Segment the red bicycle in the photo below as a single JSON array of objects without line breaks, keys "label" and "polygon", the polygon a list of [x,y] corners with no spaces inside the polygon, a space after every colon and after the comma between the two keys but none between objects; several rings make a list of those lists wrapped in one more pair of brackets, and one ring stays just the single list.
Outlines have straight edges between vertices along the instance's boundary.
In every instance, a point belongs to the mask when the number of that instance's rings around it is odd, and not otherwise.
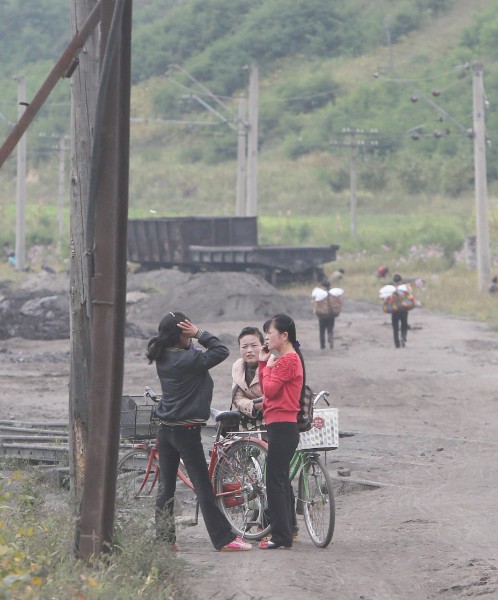
[{"label": "red bicycle", "polygon": [[[238,411],[213,412],[215,416],[216,433],[210,455],[208,471],[219,506],[229,521],[235,533],[249,539],[260,539],[270,531],[264,516],[266,505],[265,465],[267,453],[267,444],[256,436],[258,432],[249,432],[239,431],[240,415]],[[150,504],[153,491],[159,479],[159,454],[155,439],[144,439],[133,443],[133,448],[124,454],[118,464],[116,495],[116,508],[122,514],[129,514],[144,508],[144,504]],[[153,407],[158,398],[150,388],[145,388],[145,404],[136,404],[135,424],[142,420],[136,416],[141,412],[148,413],[149,431],[153,431]],[[178,478],[195,493],[194,487],[183,464],[179,463]],[[137,432],[136,424],[134,438],[144,437],[148,434]],[[198,522],[199,503],[197,502],[194,525]],[[121,426],[123,431],[123,416]]]}]

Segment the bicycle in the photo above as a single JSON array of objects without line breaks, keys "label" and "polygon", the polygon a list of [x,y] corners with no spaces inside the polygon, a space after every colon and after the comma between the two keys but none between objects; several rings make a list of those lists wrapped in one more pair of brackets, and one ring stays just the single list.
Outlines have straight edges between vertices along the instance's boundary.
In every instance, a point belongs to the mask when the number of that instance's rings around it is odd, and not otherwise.
[{"label": "bicycle", "polygon": [[[240,416],[239,411],[225,411],[215,415],[216,427],[216,435],[210,454],[208,470],[220,509],[229,521],[234,532],[248,539],[258,539],[262,537],[264,513],[266,506],[266,488],[264,478],[264,470],[268,446],[260,439],[247,432],[239,432]],[[150,499],[160,474],[159,454],[155,439],[134,443],[132,448],[119,461],[117,470],[116,505],[121,512],[132,511]],[[146,410],[152,418],[154,403],[158,401],[156,394],[147,386],[144,394]],[[178,478],[195,493],[194,486],[190,480],[182,462],[179,463]],[[198,523],[199,502],[197,502],[194,524]],[[148,404],[147,398],[153,402]]]},{"label": "bicycle", "polygon": [[[296,504],[296,512],[303,515],[306,528],[314,545],[321,548],[327,547],[332,539],[335,526],[335,502],[331,478],[319,453],[338,448],[338,433],[337,410],[331,407],[324,409],[314,409],[313,428],[308,432],[302,433],[298,449],[291,460],[290,471],[290,478],[292,482],[299,473],[298,485],[298,494]],[[329,405],[327,398],[330,392],[322,391],[315,395],[313,402],[314,407],[322,399]]]},{"label": "bicycle", "polygon": [[[314,423],[312,428],[309,432],[301,433],[300,443],[291,460],[289,477],[291,482],[297,479],[296,513],[302,515],[307,530],[313,543],[318,547],[325,548],[331,543],[335,526],[335,504],[332,481],[319,453],[338,448],[338,433],[337,410],[333,408],[325,409],[314,409]],[[329,405],[327,398],[330,392],[322,391],[313,395],[313,407],[322,399]],[[269,532],[270,527],[266,526],[261,533],[266,536]],[[250,431],[254,434],[262,433],[256,429]],[[256,421],[248,419],[253,425]]]}]

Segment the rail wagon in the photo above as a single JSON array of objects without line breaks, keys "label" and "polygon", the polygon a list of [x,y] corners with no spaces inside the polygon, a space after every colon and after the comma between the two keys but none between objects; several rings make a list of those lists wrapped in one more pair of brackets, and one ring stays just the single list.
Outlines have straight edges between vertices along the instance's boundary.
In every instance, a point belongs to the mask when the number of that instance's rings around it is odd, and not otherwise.
[{"label": "rail wagon", "polygon": [[177,268],[188,272],[211,271],[245,271],[259,274],[272,283],[319,280],[323,275],[323,264],[336,260],[338,245],[322,246],[298,246],[258,245],[257,217],[200,217],[133,219],[128,221],[128,261],[139,264],[142,270],[162,268]]}]

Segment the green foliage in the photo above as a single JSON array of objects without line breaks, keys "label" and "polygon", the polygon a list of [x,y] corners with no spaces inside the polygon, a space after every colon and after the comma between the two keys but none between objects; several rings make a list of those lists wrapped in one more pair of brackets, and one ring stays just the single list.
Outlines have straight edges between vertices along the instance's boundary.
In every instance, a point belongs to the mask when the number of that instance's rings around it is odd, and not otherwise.
[{"label": "green foliage", "polygon": [[19,68],[24,69],[27,64],[46,59],[54,60],[60,53],[69,40],[69,14],[70,4],[65,0],[24,0],[20,2],[13,0],[3,0],[0,4],[0,38],[2,42],[2,60],[0,64],[0,73],[7,78],[18,73]]},{"label": "green foliage", "polygon": [[163,16],[143,25],[134,36],[132,75],[134,82],[164,73],[171,64],[184,64],[191,58],[203,52],[218,40],[231,35],[252,7],[261,3],[248,0],[192,0],[178,6]]},{"label": "green foliage", "polygon": [[282,100],[284,110],[294,113],[307,113],[312,112],[325,105],[329,102],[335,102],[335,95],[339,88],[337,84],[333,81],[328,73],[319,71],[315,72],[312,71],[303,73],[292,79],[288,79],[276,87],[276,93]]},{"label": "green foliage", "polygon": [[[117,544],[113,553],[90,564],[75,559],[72,549],[72,540],[74,536],[74,520],[69,512],[67,500],[59,489],[54,490],[27,471],[17,471],[0,478],[0,598],[34,600],[42,598],[85,598],[89,600],[112,598],[116,600],[170,598],[174,600],[182,600],[188,596],[182,589],[186,578],[182,561],[173,555],[167,546],[156,546],[152,540],[153,533],[148,527],[148,516],[138,514],[130,526],[116,532]],[[46,494],[56,506],[44,504]]]}]

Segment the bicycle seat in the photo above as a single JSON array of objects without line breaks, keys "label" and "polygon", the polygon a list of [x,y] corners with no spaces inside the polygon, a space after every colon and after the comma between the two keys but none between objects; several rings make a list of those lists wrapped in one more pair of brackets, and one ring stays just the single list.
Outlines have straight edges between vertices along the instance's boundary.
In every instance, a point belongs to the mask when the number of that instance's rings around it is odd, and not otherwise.
[{"label": "bicycle seat", "polygon": [[236,422],[238,426],[239,422],[240,424],[241,415],[239,411],[223,411],[219,413],[214,417],[216,422],[219,422],[227,420]]}]

